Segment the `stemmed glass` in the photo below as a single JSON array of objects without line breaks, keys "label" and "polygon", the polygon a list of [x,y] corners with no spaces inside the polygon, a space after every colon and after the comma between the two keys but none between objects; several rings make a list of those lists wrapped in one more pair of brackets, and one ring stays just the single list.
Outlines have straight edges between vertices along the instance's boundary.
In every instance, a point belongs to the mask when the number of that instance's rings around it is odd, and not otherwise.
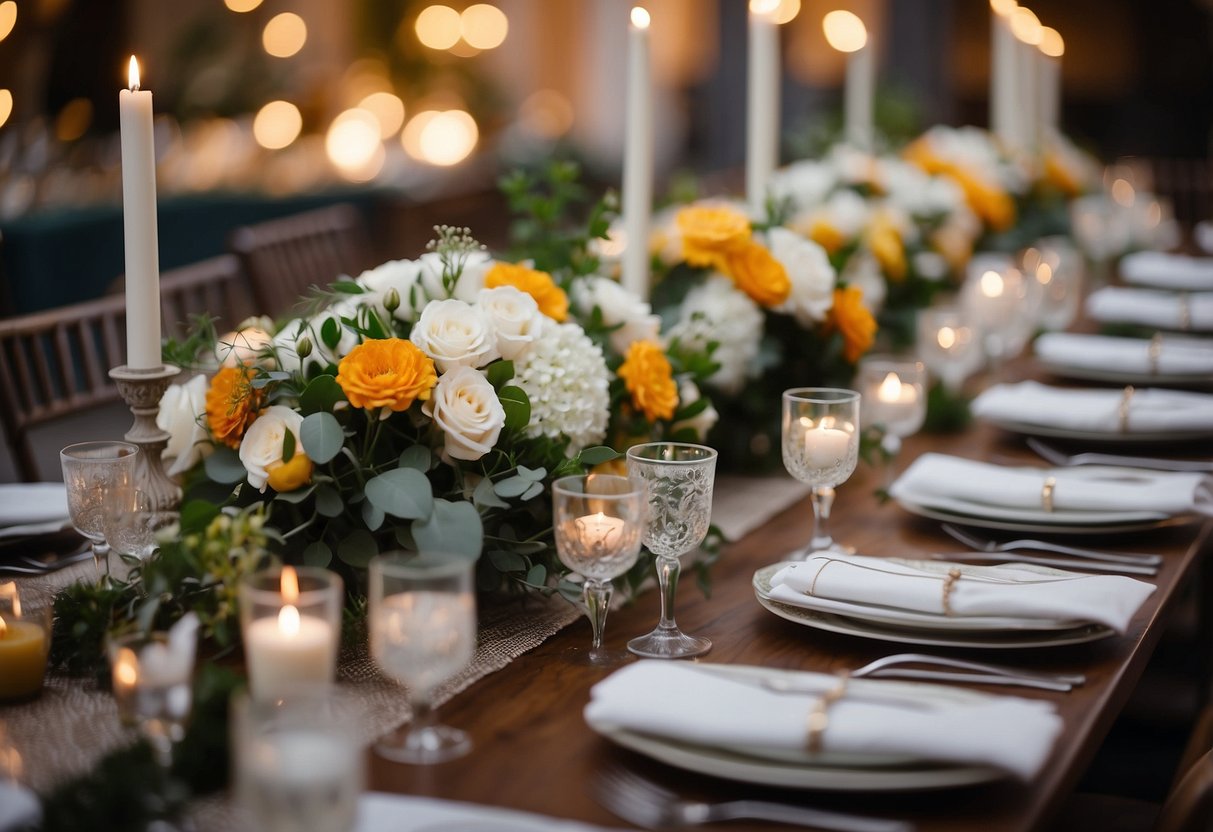
[{"label": "stemmed glass", "polygon": [[471,741],[466,732],[436,723],[433,701],[434,689],[464,668],[473,656],[476,640],[476,610],[473,592],[473,562],[461,557],[418,556],[400,552],[382,554],[372,560],[369,571],[370,640],[373,659],[386,674],[407,687],[413,717],[409,726],[376,743],[376,752],[393,761],[418,764],[438,763],[460,757],[471,749]]},{"label": "stemmed glass", "polygon": [[709,528],[717,452],[711,448],[694,444],[673,442],[654,442],[634,446],[627,451],[627,465],[630,474],[643,480],[647,483],[649,512],[643,543],[657,557],[654,564],[660,589],[661,609],[660,621],[652,633],[630,640],[627,648],[638,655],[653,658],[680,658],[703,654],[712,647],[708,638],[687,635],[678,628],[674,618],[674,601],[680,570],[680,556],[695,549],[704,539]]},{"label": "stemmed glass", "polygon": [[827,528],[830,511],[835,495],[834,488],[848,479],[856,467],[858,458],[860,394],[856,391],[837,388],[805,387],[785,390],[782,397],[782,454],[785,467],[794,478],[812,487],[811,495],[814,519],[813,534],[808,547],[793,554],[791,559],[805,559],[817,551],[839,549]]},{"label": "stemmed glass", "polygon": [[868,356],[861,360],[856,381],[866,402],[864,409],[864,423],[881,427],[885,433],[880,444],[886,455],[885,474],[885,487],[890,486],[894,461],[901,448],[902,440],[918,431],[925,421],[927,409],[925,386],[926,371],[922,362],[882,356]]},{"label": "stemmed glass", "polygon": [[564,476],[553,483],[553,525],[558,557],[565,566],[585,579],[583,590],[584,607],[592,625],[592,645],[584,660],[589,664],[602,666],[616,664],[628,657],[626,653],[604,650],[602,646],[604,628],[612,592],[611,580],[627,572],[638,560],[644,527],[646,504],[645,483],[638,478],[601,474]]},{"label": "stemmed glass", "polygon": [[106,541],[112,549],[120,555],[132,556],[144,561],[158,548],[158,536],[166,529],[179,521],[179,513],[174,511],[160,511],[155,509],[146,493],[133,487],[133,483],[128,487],[115,488],[107,492],[105,500],[105,515],[103,529]]},{"label": "stemmed glass", "polygon": [[109,492],[133,488],[138,448],[133,444],[115,441],[94,441],[75,444],[65,447],[60,453],[62,469],[67,495],[70,518],[75,529],[90,541],[98,572],[108,572],[108,555],[110,547],[105,538],[106,499]]}]

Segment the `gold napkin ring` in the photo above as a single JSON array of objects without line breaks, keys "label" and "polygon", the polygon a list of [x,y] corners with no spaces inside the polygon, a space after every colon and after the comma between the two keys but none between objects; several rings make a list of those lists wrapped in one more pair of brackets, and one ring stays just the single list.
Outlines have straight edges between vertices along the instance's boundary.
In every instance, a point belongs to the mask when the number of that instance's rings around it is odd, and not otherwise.
[{"label": "gold napkin ring", "polygon": [[830,707],[845,695],[849,679],[849,671],[839,671],[839,679],[837,684],[815,700],[807,719],[807,750],[812,753],[819,753],[822,749],[822,737],[829,723],[828,712]]},{"label": "gold napkin ring", "polygon": [[1119,430],[1123,433],[1128,432],[1129,426],[1130,405],[1136,389],[1130,384],[1124,388],[1119,406]]},{"label": "gold napkin ring", "polygon": [[951,616],[952,612],[950,599],[956,584],[962,576],[959,568],[953,567],[948,572],[943,581],[942,590],[942,608],[944,616]]},{"label": "gold napkin ring", "polygon": [[1177,296],[1179,308],[1178,311],[1178,325],[1181,331],[1185,331],[1189,330],[1191,326],[1191,310],[1190,297],[1188,292],[1179,292]]},{"label": "gold napkin ring", "polygon": [[1163,337],[1161,333],[1156,333],[1151,340],[1148,348],[1149,366],[1149,371],[1151,375],[1157,375],[1159,372],[1159,364],[1161,356],[1163,344]]},{"label": "gold napkin ring", "polygon": [[1054,493],[1056,482],[1056,478],[1052,476],[1048,476],[1042,485],[1041,498],[1042,507],[1046,513],[1052,513],[1054,510]]}]

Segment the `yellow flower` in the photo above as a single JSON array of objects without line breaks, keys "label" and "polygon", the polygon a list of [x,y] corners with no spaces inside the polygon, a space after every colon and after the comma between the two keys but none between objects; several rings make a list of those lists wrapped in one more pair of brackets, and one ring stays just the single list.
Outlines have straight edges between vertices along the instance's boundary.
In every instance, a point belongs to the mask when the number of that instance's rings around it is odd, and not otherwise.
[{"label": "yellow flower", "polygon": [[846,243],[847,237],[842,231],[823,218],[818,217],[812,220],[804,235],[822,247],[829,254],[834,254]]},{"label": "yellow flower", "polygon": [[751,241],[728,255],[723,269],[734,281],[737,286],[759,305],[770,308],[777,306],[787,299],[791,291],[791,283],[784,266],[761,244]]},{"label": "yellow flower", "polygon": [[352,406],[364,409],[387,408],[397,412],[406,410],[417,400],[428,400],[438,379],[433,361],[411,342],[396,338],[367,340],[357,346],[339,362],[336,380]]},{"label": "yellow flower", "polygon": [[252,387],[251,380],[256,373],[256,369],[241,367],[222,367],[213,378],[206,396],[206,413],[208,426],[215,440],[237,449],[245,432],[256,418],[264,402],[264,392]]},{"label": "yellow flower", "polygon": [[834,302],[827,318],[827,326],[831,329],[837,328],[842,334],[844,341],[844,356],[848,362],[855,363],[872,345],[877,327],[875,320],[862,302],[862,290],[856,286],[834,289]]},{"label": "yellow flower", "polygon": [[289,462],[281,463],[272,466],[268,469],[267,484],[276,491],[282,493],[293,491],[305,485],[310,481],[314,468],[312,461],[302,452],[297,451]]},{"label": "yellow flower", "polygon": [[1068,197],[1077,197],[1082,193],[1083,187],[1076,171],[1067,167],[1062,156],[1058,152],[1051,150],[1045,153],[1044,162],[1044,176],[1045,182],[1051,185]]},{"label": "yellow flower", "polygon": [[521,264],[496,263],[485,275],[485,288],[496,288],[502,286],[512,286],[532,296],[542,313],[555,320],[562,322],[567,319],[569,303],[566,293],[556,284],[548,273],[536,270]]},{"label": "yellow flower", "polygon": [[690,266],[723,268],[726,256],[746,246],[751,240],[750,222],[744,214],[732,208],[721,206],[690,206],[680,210],[675,218],[682,240],[684,257]]},{"label": "yellow flower", "polygon": [[954,273],[962,273],[972,255],[972,240],[965,232],[953,226],[946,225],[937,229],[931,236],[930,241],[932,245],[945,259]]},{"label": "yellow flower", "polygon": [[961,188],[971,209],[990,227],[998,231],[1005,231],[1015,223],[1016,210],[1013,198],[999,187],[984,180],[962,166],[936,156],[925,137],[912,142],[903,153],[904,158],[930,174],[947,176],[953,179]]},{"label": "yellow flower", "polygon": [[907,264],[903,242],[897,229],[889,217],[881,212],[873,217],[867,232],[867,246],[881,266],[884,273],[891,281],[900,282],[906,276]]},{"label": "yellow flower", "polygon": [[636,408],[642,411],[649,421],[672,418],[678,403],[678,393],[671,366],[660,346],[651,341],[637,340],[630,345],[623,363],[618,370],[618,376],[622,378]]}]

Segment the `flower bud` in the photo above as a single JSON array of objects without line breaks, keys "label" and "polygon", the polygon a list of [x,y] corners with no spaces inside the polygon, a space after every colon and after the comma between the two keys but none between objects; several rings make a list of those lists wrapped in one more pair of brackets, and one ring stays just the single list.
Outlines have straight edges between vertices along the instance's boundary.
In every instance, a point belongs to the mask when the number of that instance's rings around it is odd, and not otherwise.
[{"label": "flower bud", "polygon": [[311,339],[306,336],[300,338],[296,346],[296,352],[300,359],[306,358],[312,353],[313,347]]},{"label": "flower bud", "polygon": [[401,298],[397,289],[392,288],[385,294],[383,303],[385,309],[389,314],[394,312],[400,306]]}]

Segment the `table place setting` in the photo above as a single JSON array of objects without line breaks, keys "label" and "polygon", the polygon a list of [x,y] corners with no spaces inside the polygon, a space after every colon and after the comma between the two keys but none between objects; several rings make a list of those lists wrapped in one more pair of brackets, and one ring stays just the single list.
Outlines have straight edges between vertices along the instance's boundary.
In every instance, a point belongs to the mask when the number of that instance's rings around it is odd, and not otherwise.
[{"label": "table place setting", "polygon": [[1158,251],[1139,251],[1126,255],[1119,263],[1119,274],[1126,283],[1157,288],[1184,291],[1195,291],[1213,289],[1213,258]]},{"label": "table place setting", "polygon": [[70,526],[66,488],[62,482],[40,482],[36,483],[0,483],[0,542],[8,543],[12,540],[50,534],[61,531]]},{"label": "table place setting", "polygon": [[1158,334],[1149,339],[1078,333],[1045,333],[1034,342],[1035,355],[1042,367],[1053,374],[1076,379],[1116,383],[1192,386],[1213,386],[1213,339]]},{"label": "table place setting", "polygon": [[1110,286],[1093,291],[1088,297],[1085,306],[1086,314],[1097,322],[1133,324],[1162,330],[1204,332],[1213,331],[1213,291],[1193,292]]}]

